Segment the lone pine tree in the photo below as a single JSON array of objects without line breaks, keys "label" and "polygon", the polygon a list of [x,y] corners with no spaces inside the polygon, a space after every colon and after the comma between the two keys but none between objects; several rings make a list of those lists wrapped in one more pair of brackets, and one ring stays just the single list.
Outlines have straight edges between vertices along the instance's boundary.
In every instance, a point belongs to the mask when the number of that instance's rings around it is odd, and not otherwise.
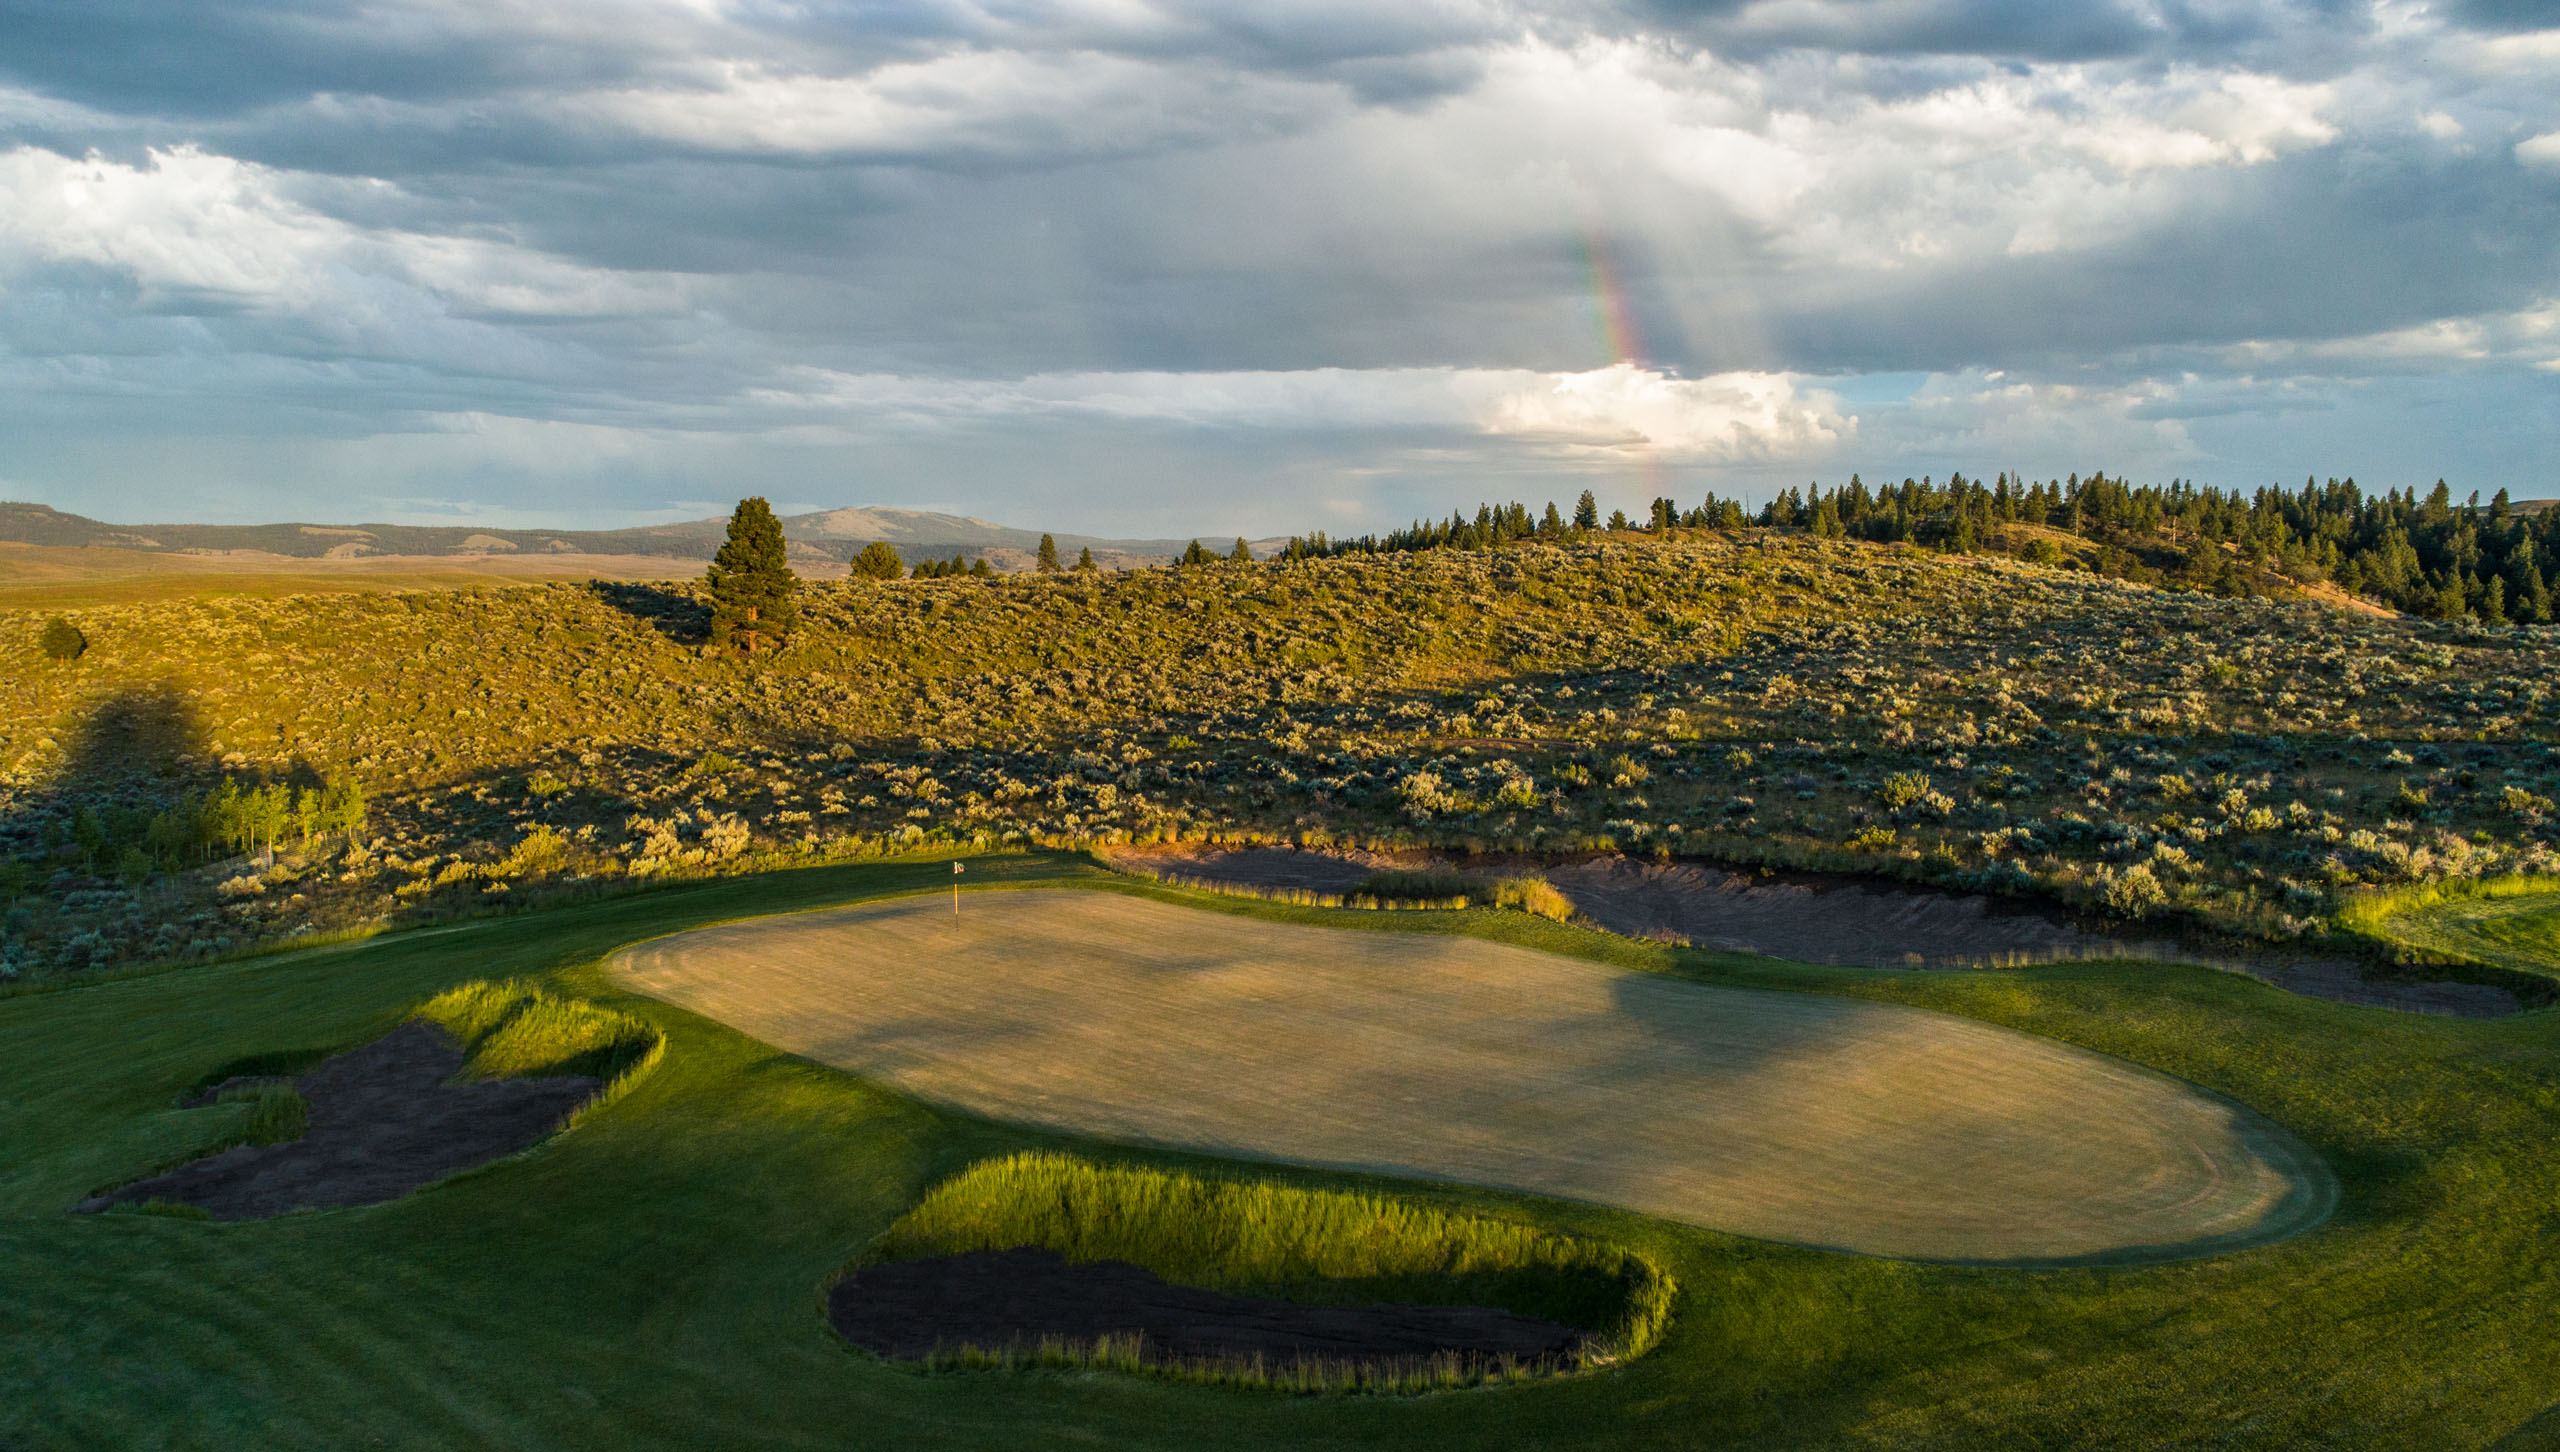
[{"label": "lone pine tree", "polygon": [[874,541],[866,546],[850,563],[850,574],[863,578],[878,580],[895,580],[904,577],[905,568],[895,550],[884,542]]},{"label": "lone pine tree", "polygon": [[1040,538],[1037,553],[1037,571],[1043,574],[1052,574],[1060,572],[1061,567],[1057,546],[1052,535],[1045,533]]},{"label": "lone pine tree", "polygon": [[743,499],[730,519],[726,540],[709,568],[706,581],[712,600],[711,641],[715,648],[734,645],[749,654],[780,643],[796,622],[798,608],[796,598],[797,578],[788,566],[783,532],[767,501],[760,496]]}]

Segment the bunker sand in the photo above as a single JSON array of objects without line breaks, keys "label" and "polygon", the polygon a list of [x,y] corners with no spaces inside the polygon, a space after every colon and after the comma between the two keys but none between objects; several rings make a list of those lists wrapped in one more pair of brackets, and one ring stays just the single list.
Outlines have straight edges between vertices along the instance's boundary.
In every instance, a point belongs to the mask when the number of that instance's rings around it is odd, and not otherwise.
[{"label": "bunker sand", "polygon": [[615,970],[631,986],[922,1099],[998,1119],[1216,1154],[1479,1183],[1607,1204],[1744,1235],[1890,1256],[2009,1262],[2205,1254],[2294,1233],[2326,1216],[2335,1183],[2313,1153],[2264,1117],[2159,1074],[2047,1040],[1920,1009],[1811,995],[1712,988],[1468,938],[1274,923],[1100,891],[1032,890],[969,894],[956,921],[947,895],[716,926],[640,945],[618,956]]}]

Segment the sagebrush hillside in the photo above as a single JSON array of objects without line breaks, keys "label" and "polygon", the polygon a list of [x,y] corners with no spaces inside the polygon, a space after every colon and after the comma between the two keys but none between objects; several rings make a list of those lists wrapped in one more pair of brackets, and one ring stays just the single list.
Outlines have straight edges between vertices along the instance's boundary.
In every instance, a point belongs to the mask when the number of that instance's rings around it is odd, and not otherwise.
[{"label": "sagebrush hillside", "polygon": [[[236,948],[281,933],[445,913],[569,882],[674,875],[917,847],[1213,835],[1430,844],[1542,852],[1613,850],[1888,873],[2274,937],[2306,933],[2343,888],[2549,865],[2554,688],[2551,628],[2429,623],[2160,589],[2008,560],[1767,530],[1646,535],[1099,574],[808,585],[792,641],[751,661],[704,648],[708,612],[697,590],[630,584],[159,603],[64,611],[89,644],[76,661],[48,661],[37,644],[52,612],[0,612],[0,820],[7,965],[22,974]],[[354,783],[370,806],[354,832],[286,832],[283,853],[205,865],[148,835],[229,776],[237,785]]]}]

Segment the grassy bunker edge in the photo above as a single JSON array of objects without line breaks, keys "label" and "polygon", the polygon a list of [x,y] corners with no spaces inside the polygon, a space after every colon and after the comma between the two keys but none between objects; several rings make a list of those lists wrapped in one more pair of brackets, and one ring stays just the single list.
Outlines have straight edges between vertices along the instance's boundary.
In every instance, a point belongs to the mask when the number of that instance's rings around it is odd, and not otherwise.
[{"label": "grassy bunker edge", "polygon": [[[664,1054],[665,1037],[640,1019],[579,999],[558,997],[525,980],[479,980],[456,986],[417,1005],[400,1022],[429,1024],[452,1036],[465,1053],[457,1082],[581,1075],[597,1080],[601,1086],[536,1146],[618,1097]],[[232,1058],[202,1075],[179,1096],[181,1108],[226,1110],[218,1134],[138,1175],[128,1175],[90,1197],[99,1200],[238,1148],[290,1144],[305,1137],[311,1108],[295,1082],[300,1075],[366,1045],[350,1044],[337,1048],[270,1051]],[[125,1200],[106,1207],[111,1213],[161,1214],[194,1219],[213,1219],[202,1207],[182,1200]],[[521,1148],[418,1186],[395,1199],[526,1152]]]},{"label": "grassy bunker edge", "polygon": [[1322,1305],[1406,1304],[1492,1307],[1566,1324],[1584,1333],[1575,1360],[1566,1367],[1492,1363],[1446,1355],[1423,1362],[1168,1360],[1149,1358],[1131,1341],[1107,1337],[1091,1343],[1046,1337],[1026,1346],[950,1348],[925,1360],[926,1369],[1102,1368],[1187,1381],[1308,1392],[1422,1392],[1591,1371],[1633,1360],[1656,1346],[1668,1326],[1678,1287],[1667,1271],[1634,1250],[1608,1241],[1434,1208],[1388,1196],[1297,1187],[1272,1180],[1103,1163],[1056,1152],[1030,1151],[979,1162],[939,1184],[831,1279],[821,1294],[867,1265],[1030,1247],[1058,1252],[1072,1262],[1117,1261],[1141,1266],[1173,1284]]}]

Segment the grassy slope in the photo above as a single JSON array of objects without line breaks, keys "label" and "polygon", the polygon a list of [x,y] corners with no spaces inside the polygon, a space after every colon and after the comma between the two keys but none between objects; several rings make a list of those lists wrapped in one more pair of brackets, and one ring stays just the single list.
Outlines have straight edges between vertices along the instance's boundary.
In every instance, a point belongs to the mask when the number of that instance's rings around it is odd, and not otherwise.
[{"label": "grassy slope", "polygon": [[[917,1375],[873,1364],[833,1343],[819,1318],[819,1287],[933,1182],[981,1156],[1062,1142],[931,1113],[672,1009],[614,995],[596,965],[619,942],[723,917],[940,885],[948,872],[930,865],[833,870],[712,884],[411,937],[1,1001],[0,1438],[31,1446],[769,1446],[1228,1445],[2482,1446],[2539,1413],[2560,1377],[2547,1329],[2560,1311],[2560,1263],[2546,1223],[2560,1185],[2560,1020],[2547,1013],[2477,1025],[2316,1004],[2202,969],[2079,965],[1994,975],[1886,976],[1658,949],[1492,912],[1350,920],[1411,931],[1469,931],[1727,982],[1906,999],[2065,1037],[2185,1075],[2263,1108],[2324,1148],[2346,1179],[2346,1203],[2328,1228],[2284,1245],[2166,1268],[2026,1272],[1919,1266],[1766,1246],[1599,1210],[1444,1187],[1400,1187],[1418,1200],[1616,1238],[1660,1259],[1686,1292],[1661,1350],[1619,1373],[1496,1393],[1398,1399],[1295,1399],[1092,1375]],[[648,1018],[671,1035],[666,1059],[625,1098],[531,1155],[387,1207],[235,1226],[59,1213],[69,1199],[197,1134],[172,1097],[220,1060],[262,1050],[353,1041],[385,1027],[420,996],[471,977],[525,975]],[[1055,858],[982,862],[980,882],[1084,872]],[[1202,897],[1198,905],[1252,916],[1327,921],[1318,911]]]},{"label": "grassy slope", "polygon": [[[891,843],[1310,833],[1571,852],[1606,847],[1980,883],[2128,913],[2149,908],[2246,933],[2296,933],[2327,911],[2333,888],[2553,867],[2560,756],[2544,749],[2560,702],[2560,628],[2493,633],[2147,590],[2012,563],[1777,535],[1695,538],[1057,578],[812,585],[799,640],[753,665],[701,653],[699,587],[577,586],[133,602],[65,611],[91,643],[74,664],[42,662],[36,643],[51,610],[1,609],[0,690],[0,859],[0,898],[22,874],[28,895],[0,908],[0,976],[83,972],[379,920],[435,918],[504,892],[521,901],[564,875],[728,871]],[[135,887],[100,879],[183,789],[318,768],[352,774],[375,800],[366,851],[328,839],[224,897],[216,884],[247,869],[164,852],[169,872]],[[105,851],[68,845],[80,809],[114,808]],[[564,850],[514,853],[539,824],[570,834]]]}]

